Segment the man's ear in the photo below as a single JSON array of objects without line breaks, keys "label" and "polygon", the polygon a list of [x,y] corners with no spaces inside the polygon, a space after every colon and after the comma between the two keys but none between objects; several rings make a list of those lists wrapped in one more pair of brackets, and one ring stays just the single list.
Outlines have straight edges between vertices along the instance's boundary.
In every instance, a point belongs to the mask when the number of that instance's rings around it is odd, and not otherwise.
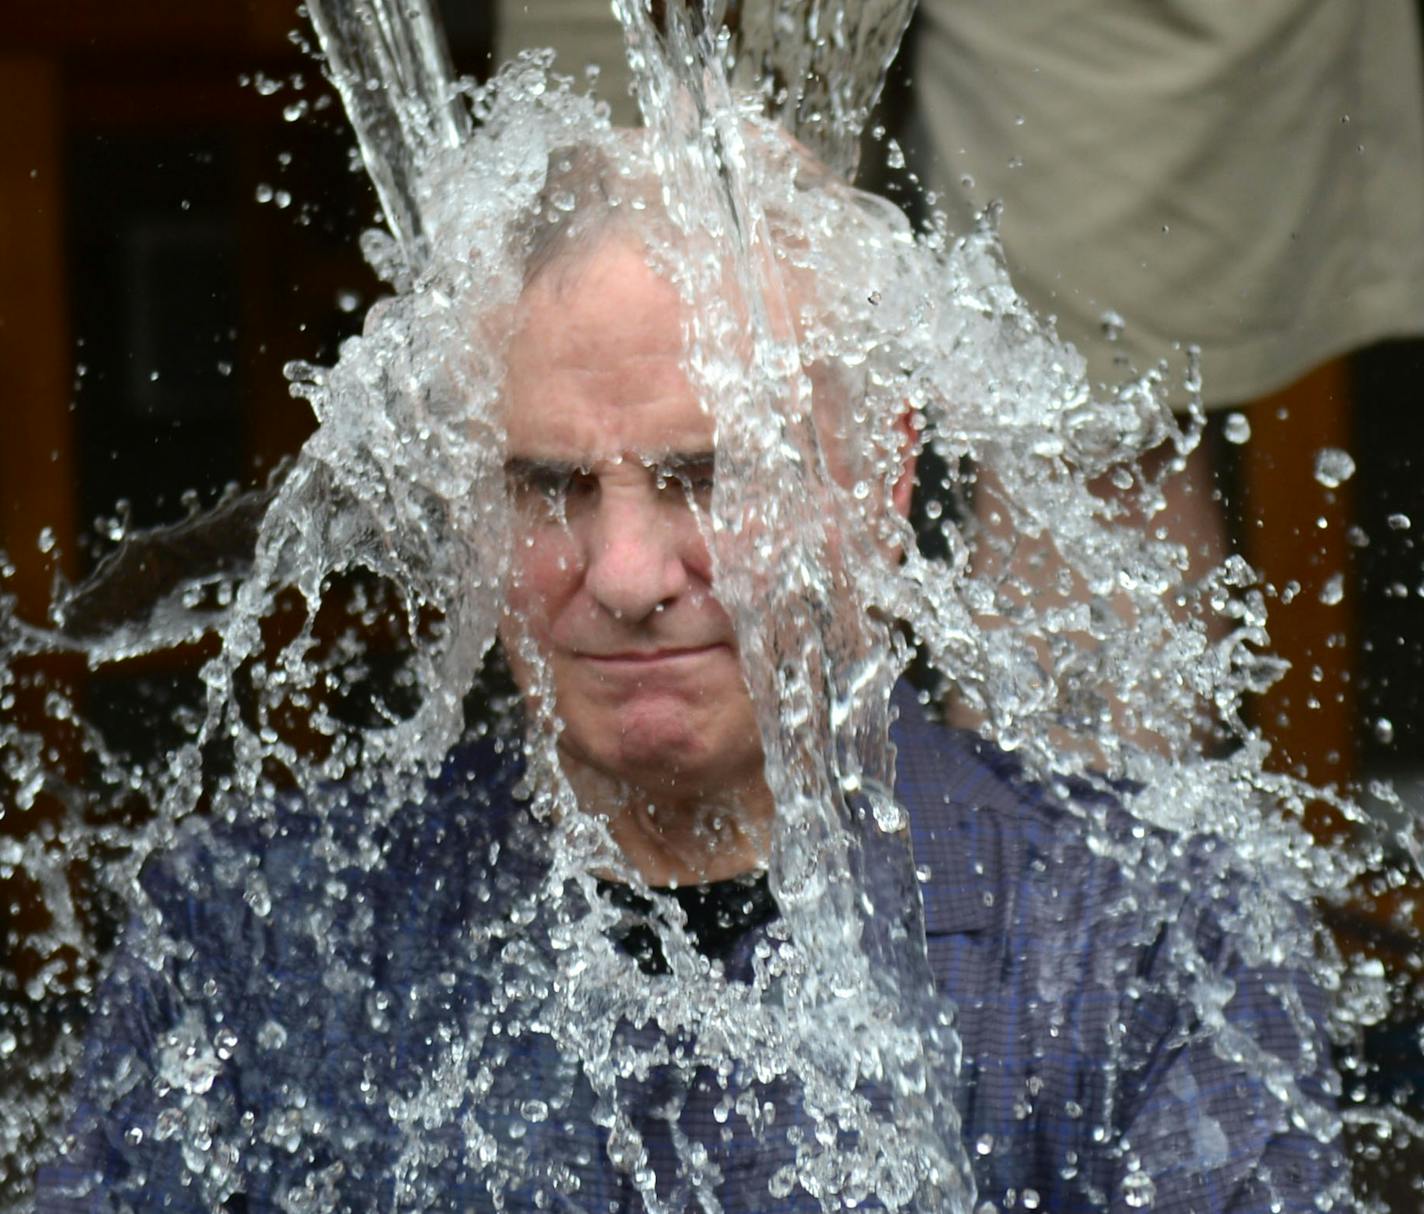
[{"label": "man's ear", "polygon": [[915,473],[919,449],[920,436],[915,412],[908,404],[895,421],[895,431],[899,440],[900,472],[892,490],[892,506],[903,517],[909,517],[915,481]]}]

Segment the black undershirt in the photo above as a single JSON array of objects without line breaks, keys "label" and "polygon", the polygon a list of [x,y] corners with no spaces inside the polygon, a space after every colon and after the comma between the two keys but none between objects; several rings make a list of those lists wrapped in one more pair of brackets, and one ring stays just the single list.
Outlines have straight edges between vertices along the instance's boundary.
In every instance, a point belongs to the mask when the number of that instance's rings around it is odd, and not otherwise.
[{"label": "black undershirt", "polygon": [[652,899],[633,893],[626,885],[599,880],[598,891],[612,903],[627,913],[624,923],[611,932],[619,946],[637,961],[640,969],[647,974],[667,974],[669,970],[653,920],[664,919],[657,904],[663,898],[675,900],[685,914],[687,934],[699,952],[710,959],[723,960],[746,933],[774,919],[778,913],[765,872],[707,884],[664,889],[654,887]]}]

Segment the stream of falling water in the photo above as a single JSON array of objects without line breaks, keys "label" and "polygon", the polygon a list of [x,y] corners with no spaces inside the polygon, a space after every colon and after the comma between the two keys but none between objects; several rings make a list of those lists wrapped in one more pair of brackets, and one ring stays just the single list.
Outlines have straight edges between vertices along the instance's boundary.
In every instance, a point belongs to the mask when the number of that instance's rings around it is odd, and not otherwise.
[{"label": "stream of falling water", "polygon": [[[1307,972],[1334,998],[1328,1032],[1342,1048],[1389,1007],[1379,963],[1344,961],[1300,908],[1386,870],[1381,847],[1348,799],[1272,772],[1241,705],[1273,678],[1262,591],[1239,559],[1191,583],[1182,549],[1121,521],[1161,509],[1161,486],[1137,461],[1165,443],[1184,459],[1199,435],[1173,418],[1156,372],[1108,390],[1089,387],[1079,357],[1023,306],[1000,266],[992,226],[956,235],[845,184],[912,3],[783,2],[699,7],[617,0],[645,127],[622,131],[542,53],[523,54],[485,87],[452,80],[427,3],[309,0],[311,16],[390,224],[362,247],[392,288],[332,365],[288,368],[320,425],[269,491],[186,525],[252,531],[251,557],[183,571],[136,606],[105,607],[130,570],[182,536],[134,534],[93,580],[62,595],[46,628],[0,618],[0,692],[13,696],[37,655],[78,652],[92,667],[215,637],[201,708],[177,722],[181,741],[146,767],[122,756],[55,690],[45,706],[87,757],[88,782],[71,782],[38,734],[7,720],[0,741],[16,816],[59,803],[64,813],[0,843],[0,870],[40,889],[51,922],[27,944],[45,961],[24,995],[37,1008],[64,997],[94,1010],[89,1031],[42,1039],[39,1014],[0,1028],[0,1063],[18,1094],[0,1110],[3,1167],[82,1189],[101,1166],[92,1156],[64,1175],[60,1126],[137,1164],[105,1196],[142,1206],[162,1176],[198,1210],[257,1193],[284,1209],[912,1210],[1053,1209],[1051,1194],[1017,1185],[989,1130],[969,1135],[962,1017],[938,987],[927,867],[897,777],[891,721],[947,704],[1002,750],[1008,784],[1045,788],[1085,864],[1111,866],[1106,935],[1158,931],[1165,962],[1145,976],[1113,975],[1106,1011],[1068,1010],[1070,957],[1089,925],[1049,916],[1025,1014],[1050,1041],[1100,1031],[1087,1050],[1107,1077],[1145,1066],[1134,1026],[1159,1004],[1191,1008],[1193,1038],[1260,1088],[1254,1116],[1326,1151],[1346,1121],[1388,1141],[1419,1133],[1401,1109],[1334,1099],[1324,1046],[1295,987],[1266,984],[1279,1035],[1265,1042],[1228,1011],[1241,971]],[[675,291],[686,382],[715,429],[716,481],[685,497],[735,638],[775,811],[765,890],[776,920],[741,961],[707,956],[687,919],[620,851],[607,818],[587,813],[563,760],[555,665],[511,607],[530,574],[529,529],[507,487],[513,354],[540,274],[583,282],[584,259],[622,239]],[[1225,1161],[1241,1126],[1219,1123],[1189,1072],[1133,1138],[1104,1121],[1086,1132],[1112,1166],[1096,1173],[1070,1148],[1050,1164],[1073,1208],[1151,1208],[1186,1156]],[[921,487],[936,545],[921,545],[896,501],[909,444],[949,472]],[[1317,844],[1301,819],[1320,800],[1361,830],[1353,847]],[[962,501],[975,466],[994,470],[980,487],[1009,525],[981,527]],[[153,1005],[164,1028],[145,1053],[111,1049]],[[117,951],[100,950],[93,925],[105,916],[128,923]],[[1082,1099],[1054,1088],[1050,1066],[1020,1105]],[[1350,1208],[1345,1179],[1332,1173],[1319,1208]],[[917,653],[929,690],[896,692]],[[1107,475],[1122,493],[1112,504],[1088,488]],[[660,492],[684,493],[675,469],[658,471]]]}]

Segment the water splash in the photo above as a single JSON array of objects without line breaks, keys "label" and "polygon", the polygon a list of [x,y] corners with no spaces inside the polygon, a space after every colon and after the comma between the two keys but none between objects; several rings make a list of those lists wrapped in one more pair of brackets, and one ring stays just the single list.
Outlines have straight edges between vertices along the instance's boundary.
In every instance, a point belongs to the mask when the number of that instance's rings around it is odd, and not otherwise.
[{"label": "water splash", "polygon": [[[1263,595],[1239,560],[1190,584],[1182,549],[1119,522],[1161,513],[1163,484],[1137,458],[1164,443],[1181,463],[1200,436],[1171,417],[1158,371],[1103,394],[1086,384],[1081,359],[1023,306],[1001,268],[992,225],[955,237],[938,221],[920,233],[894,208],[843,184],[909,4],[746,6],[734,36],[710,9],[672,7],[661,29],[644,4],[618,0],[647,129],[621,133],[540,54],[522,56],[486,88],[452,84],[427,6],[315,5],[311,12],[392,229],[362,246],[398,292],[375,306],[332,368],[293,364],[288,373],[320,424],[298,459],[266,492],[164,533],[131,536],[91,582],[59,598],[48,628],[5,617],[0,692],[13,693],[33,659],[69,652],[96,666],[181,644],[210,643],[201,702],[176,720],[180,742],[147,767],[117,753],[58,691],[44,713],[72,729],[98,781],[66,779],[38,730],[7,720],[2,751],[17,813],[56,802],[63,825],[5,842],[0,873],[34,882],[50,915],[29,997],[140,985],[184,950],[178,905],[239,902],[259,926],[285,914],[329,997],[391,1043],[416,1019],[390,992],[454,1010],[410,1074],[354,1059],[346,1078],[385,1110],[397,1144],[382,1160],[393,1208],[429,1205],[464,1160],[490,1200],[526,1209],[594,1186],[604,1157],[650,1210],[711,1201],[732,1164],[719,1134],[688,1135],[681,1114],[712,1084],[714,1123],[784,1150],[765,1182],[773,1199],[805,1192],[829,1208],[972,1210],[975,1175],[956,1112],[961,1057],[951,1009],[935,992],[889,740],[891,690],[912,657],[898,620],[959,705],[1045,785],[1074,788],[1088,846],[1124,873],[1124,901],[1153,899],[1189,858],[1201,896],[1249,888],[1214,905],[1246,965],[1318,956],[1322,945],[1295,906],[1341,892],[1385,863],[1380,855],[1317,845],[1301,822],[1320,801],[1363,829],[1351,801],[1266,770],[1267,744],[1242,721],[1243,700],[1272,681]],[[465,701],[471,686],[489,687],[517,530],[505,494],[504,370],[534,247],[576,247],[602,209],[621,208],[687,309],[685,374],[716,426],[717,482],[698,516],[751,691],[777,815],[769,881],[781,924],[739,981],[702,955],[679,912],[646,919],[599,888],[613,874],[648,905],[656,897],[576,796],[560,764],[553,673],[529,648],[530,709],[511,692],[472,726]],[[150,1083],[165,1107],[149,1134],[174,1145],[206,1201],[220,1205],[257,1166],[293,1178],[284,1198],[297,1208],[334,1208],[350,1179],[326,1159],[336,1134],[302,1091],[274,1095],[264,1122],[248,1121],[221,1077],[233,1056],[253,1071],[300,1027],[306,990],[264,975],[255,991],[271,1011],[251,1043],[183,1018],[158,1045],[154,1076],[117,1075],[112,1100]],[[1170,935],[1170,996],[1192,1007],[1217,1052],[1260,1080],[1281,1112],[1328,1142],[1339,1119],[1306,1085],[1320,1061],[1305,1011],[1279,994],[1298,1054],[1266,1050],[1227,1016],[1230,982],[1189,926]],[[457,813],[456,848],[409,820],[451,750],[473,736],[495,755],[520,754],[524,819],[504,831]],[[433,904],[453,890],[486,907],[455,957],[421,958],[347,895],[415,871]],[[950,471],[935,501],[965,493],[960,468],[980,467],[981,524],[942,512],[934,529],[943,556],[925,556],[894,503],[904,464],[908,438]],[[73,1034],[44,1049],[30,1021],[0,1037],[0,1061],[25,1053],[31,1096],[3,1121],[10,1158],[31,1157],[57,1114],[45,1080],[78,1064]],[[1343,992],[1333,1026],[1341,1038],[1387,1012],[1386,976],[1368,962],[1347,964],[1325,947],[1320,974]],[[104,976],[85,908],[107,901],[135,914],[119,970]],[[653,931],[668,975],[651,974],[616,943],[629,915]],[[170,569],[133,613],[125,573],[168,552]],[[1160,1187],[1135,1158],[1120,1187],[1128,1207],[1151,1208]],[[349,704],[380,652],[395,656],[383,691]],[[1123,834],[1084,787],[1128,803],[1140,827]],[[776,1112],[808,1110],[810,1132],[794,1143],[777,1137]],[[1401,1111],[1364,1108],[1349,1119],[1419,1132]],[[90,861],[100,884],[76,900],[66,872]],[[113,811],[134,797],[152,808],[138,824]],[[1056,973],[1037,977],[1045,1007],[1062,995]],[[494,816],[484,777],[463,794]],[[1235,746],[1220,759],[1201,753],[1212,732]],[[205,549],[214,527],[252,542]],[[1321,482],[1350,472],[1323,452]],[[1123,495],[1109,502],[1091,488],[1106,477]],[[404,977],[376,981],[371,955]],[[275,838],[297,857],[267,863]],[[654,1081],[663,1106],[640,1108]]]},{"label": "water splash", "polygon": [[380,1],[314,0],[306,8],[319,39],[328,74],[339,93],[356,135],[363,161],[375,187],[390,230],[388,239],[370,232],[362,248],[378,273],[392,284],[408,285],[430,254],[418,183],[426,164],[439,150],[460,148],[470,131],[469,113],[457,97],[444,38],[428,0],[414,0],[398,8]]},{"label": "water splash", "polygon": [[[816,0],[777,0],[771,3],[734,3],[735,26],[726,50],[732,66],[731,83],[738,92],[764,96],[767,112],[833,171],[846,180],[853,179],[859,159],[861,137],[913,13],[914,0],[872,0],[855,6]],[[719,24],[715,5],[710,13],[712,29]]]}]

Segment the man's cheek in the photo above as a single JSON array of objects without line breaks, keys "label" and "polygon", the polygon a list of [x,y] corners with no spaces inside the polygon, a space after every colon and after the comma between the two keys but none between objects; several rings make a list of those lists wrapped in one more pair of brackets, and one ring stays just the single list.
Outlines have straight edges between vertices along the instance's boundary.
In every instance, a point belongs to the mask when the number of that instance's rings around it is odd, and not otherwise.
[{"label": "man's cheek", "polygon": [[[552,658],[561,619],[566,623],[563,631],[567,634],[569,623],[568,609],[577,596],[578,577],[573,564],[564,553],[551,551],[549,546],[532,546],[521,553],[517,549],[506,592],[506,602],[501,631],[507,650],[528,652],[531,647],[546,659]],[[571,639],[566,634],[563,639],[566,644]]]},{"label": "man's cheek", "polygon": [[527,553],[517,544],[509,570],[504,596],[504,608],[499,628],[500,640],[511,657],[521,652],[530,640],[536,640],[545,629],[541,600]]},{"label": "man's cheek", "polygon": [[517,622],[531,620],[536,614],[542,614],[541,608],[550,591],[547,574],[547,561],[542,558],[538,545],[527,539],[516,541],[506,592],[506,617]]}]

